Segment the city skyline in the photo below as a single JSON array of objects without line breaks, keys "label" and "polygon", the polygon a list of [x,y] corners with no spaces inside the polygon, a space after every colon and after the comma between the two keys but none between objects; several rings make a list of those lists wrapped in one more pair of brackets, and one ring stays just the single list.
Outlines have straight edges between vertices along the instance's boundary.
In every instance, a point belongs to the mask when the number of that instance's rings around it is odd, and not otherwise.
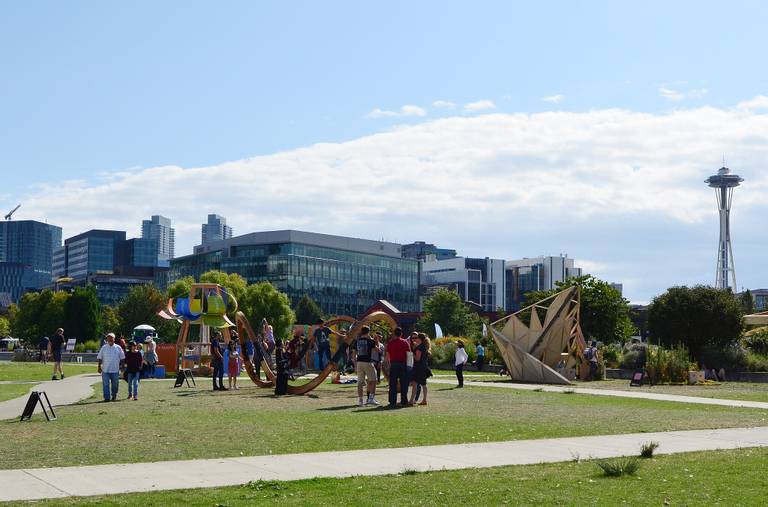
[{"label": "city skyline", "polygon": [[[762,218],[767,212],[768,181],[762,147],[768,140],[768,70],[757,64],[764,37],[760,22],[768,7],[758,2],[737,3],[726,9],[696,1],[628,6],[606,2],[527,5],[483,1],[474,9],[436,3],[325,7],[310,4],[232,3],[225,8],[169,2],[162,5],[139,3],[127,9],[114,5],[81,6],[51,3],[43,10],[8,4],[0,7],[0,53],[12,78],[1,83],[0,164],[3,176],[0,205],[3,214],[22,202],[13,219],[36,219],[63,226],[65,238],[93,228],[125,230],[130,237],[139,237],[141,220],[156,213],[173,219],[177,257],[193,252],[207,213],[224,215],[237,233],[292,229],[409,243],[420,239],[474,257],[510,258],[567,253],[590,273],[622,284],[629,300],[645,303],[671,285],[712,284],[713,253],[718,241],[717,213],[701,181],[718,168],[724,154],[729,167],[746,179],[732,213],[732,234],[739,289],[768,286],[762,266]],[[726,37],[713,37],[725,26],[740,26]]]}]

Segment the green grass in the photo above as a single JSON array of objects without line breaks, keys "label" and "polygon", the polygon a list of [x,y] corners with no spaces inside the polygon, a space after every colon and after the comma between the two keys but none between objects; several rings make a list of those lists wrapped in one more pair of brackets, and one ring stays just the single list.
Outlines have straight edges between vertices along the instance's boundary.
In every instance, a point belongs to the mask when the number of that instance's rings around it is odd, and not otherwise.
[{"label": "green grass", "polygon": [[23,384],[0,384],[0,402],[20,397],[25,395],[35,384],[27,383]]},{"label": "green grass", "polygon": [[[30,362],[20,362],[0,361],[0,381],[42,381],[51,379],[54,364],[50,362],[46,365]],[[84,373],[94,373],[98,370],[95,363],[62,363],[62,369],[66,377]]]},{"label": "green grass", "polygon": [[588,505],[605,506],[628,505],[636,506],[697,505],[763,506],[768,488],[768,477],[765,473],[765,464],[768,460],[768,449],[762,448],[671,455],[643,461],[641,468],[633,475],[615,478],[605,477],[593,461],[575,462],[392,475],[380,477],[355,477],[340,479],[317,479],[288,482],[260,481],[240,486],[51,500],[34,503],[49,506],[95,505],[104,506],[124,506],[141,505],[147,507],[173,505],[210,506],[280,505],[297,506],[332,505],[374,505],[389,506],[412,505]]},{"label": "green grass", "polygon": [[[519,391],[506,389],[470,387],[462,390],[435,384],[430,387],[430,406],[393,410],[356,408],[356,386],[323,385],[308,396],[274,398],[270,391],[251,387],[224,393],[209,391],[209,380],[200,378],[199,389],[171,389],[171,382],[143,382],[138,402],[99,403],[99,395],[79,404],[57,409],[58,419],[54,425],[38,418],[22,424],[14,421],[0,422],[0,433],[14,437],[0,440],[0,469],[12,468],[151,461],[249,455],[378,448],[392,445],[407,446],[674,430],[768,425],[768,411],[583,395]],[[212,428],[220,435],[214,448],[207,443]],[[105,427],[117,438],[104,439]],[[121,382],[121,398],[126,395],[126,384]]]},{"label": "green grass", "polygon": [[600,389],[607,389],[640,392],[660,393],[713,398],[718,398],[751,401],[759,401],[768,402],[768,383],[728,382],[715,384],[695,385],[662,385],[634,387],[629,387],[629,380],[607,380],[595,382],[576,382],[576,387]]}]

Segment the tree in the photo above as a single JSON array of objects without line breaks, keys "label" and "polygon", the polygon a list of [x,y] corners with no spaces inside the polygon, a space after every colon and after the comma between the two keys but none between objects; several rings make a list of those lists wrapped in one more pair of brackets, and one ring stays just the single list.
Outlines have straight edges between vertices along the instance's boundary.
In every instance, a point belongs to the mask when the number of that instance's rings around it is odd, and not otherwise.
[{"label": "tree", "polygon": [[74,292],[67,298],[64,304],[63,326],[66,332],[69,337],[77,338],[79,342],[94,340],[98,340],[101,327],[101,305],[96,295],[95,288],[92,286],[75,288]]},{"label": "tree", "polygon": [[635,328],[630,318],[629,302],[622,297],[620,293],[606,282],[591,275],[570,278],[564,282],[556,282],[556,288],[548,291],[533,291],[525,294],[527,304],[533,304],[572,286],[579,287],[581,296],[580,307],[581,327],[585,338],[596,340],[606,343],[625,342],[634,334]]},{"label": "tree", "polygon": [[166,293],[168,298],[188,297],[190,290],[192,284],[195,283],[194,278],[190,276],[186,276],[176,281],[168,287]]},{"label": "tree", "polygon": [[70,294],[64,292],[54,292],[48,289],[38,292],[25,293],[19,301],[18,312],[12,320],[12,334],[22,339],[28,343],[36,343],[43,336],[52,336],[58,327],[63,327],[64,305]]},{"label": "tree", "polygon": [[0,337],[5,337],[10,335],[10,325],[9,320],[5,317],[0,317]]},{"label": "tree", "polygon": [[105,334],[111,332],[117,332],[121,327],[120,319],[116,308],[108,305],[103,305],[101,311],[101,334]]},{"label": "tree", "polygon": [[754,313],[754,299],[751,291],[748,289],[740,295],[740,303],[742,307],[744,314],[750,314]]},{"label": "tree", "polygon": [[744,328],[743,311],[740,302],[729,289],[719,289],[700,285],[691,288],[683,286],[670,288],[665,293],[655,297],[650,304],[648,311],[648,324],[652,340],[667,347],[678,345],[685,345],[697,360],[708,347],[721,349],[738,340]]},{"label": "tree", "polygon": [[226,273],[221,271],[213,270],[201,275],[200,280],[201,283],[216,283],[226,288],[228,292],[234,296],[239,301],[244,294],[248,285],[245,279],[240,275],[236,273]]},{"label": "tree", "polygon": [[295,307],[295,311],[296,323],[300,324],[311,325],[317,324],[318,321],[324,317],[321,309],[317,303],[307,294],[304,294]]},{"label": "tree", "polygon": [[441,288],[432,296],[425,301],[423,316],[417,321],[416,328],[430,336],[435,336],[435,323],[439,324],[445,335],[472,337],[478,337],[482,331],[482,322],[479,316],[469,310],[456,292]]},{"label": "tree", "polygon": [[175,341],[178,331],[178,322],[161,318],[157,313],[167,305],[164,294],[152,284],[136,285],[117,307],[117,312],[120,322],[120,332],[127,336],[131,334],[133,328],[141,324],[147,324],[155,328],[161,341]]},{"label": "tree", "polygon": [[240,308],[249,320],[257,333],[261,331],[258,326],[262,319],[266,318],[273,327],[275,337],[285,338],[290,336],[295,317],[294,313],[291,309],[289,300],[286,294],[280,292],[268,281],[246,286],[245,293],[240,300]]}]

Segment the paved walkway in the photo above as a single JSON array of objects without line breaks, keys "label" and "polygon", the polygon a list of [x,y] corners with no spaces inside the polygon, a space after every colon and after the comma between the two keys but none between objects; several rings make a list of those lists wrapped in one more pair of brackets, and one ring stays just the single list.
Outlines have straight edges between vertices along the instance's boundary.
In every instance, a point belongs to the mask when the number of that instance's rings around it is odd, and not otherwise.
[{"label": "paved walkway", "polygon": [[[564,386],[552,386],[537,384],[509,383],[477,381],[465,381],[465,386],[505,388],[512,389],[534,391],[550,392],[554,393],[573,392],[584,394],[664,401],[735,407],[768,409],[768,402],[738,400],[711,398],[670,394],[654,393],[646,391],[627,391]],[[430,379],[429,383],[456,385],[456,380],[438,379]]]},{"label": "paved walkway", "polygon": [[[32,386],[29,390],[45,391],[51,403],[54,407],[72,404],[90,397],[93,393],[92,384],[102,381],[99,374],[82,374],[55,381],[44,381]],[[28,392],[27,395],[0,403],[0,420],[20,418],[28,398]],[[42,414],[39,403],[34,414]]]},{"label": "paved walkway", "polygon": [[181,461],[13,470],[0,471],[0,501],[11,501],[152,491],[237,485],[257,480],[294,480],[311,478],[393,474],[409,470],[421,471],[520,465],[594,458],[605,458],[639,454],[640,447],[644,442],[654,441],[660,444],[657,454],[749,447],[768,447],[768,427],[749,428],[686,431],[500,442],[349,451],[243,457]]}]

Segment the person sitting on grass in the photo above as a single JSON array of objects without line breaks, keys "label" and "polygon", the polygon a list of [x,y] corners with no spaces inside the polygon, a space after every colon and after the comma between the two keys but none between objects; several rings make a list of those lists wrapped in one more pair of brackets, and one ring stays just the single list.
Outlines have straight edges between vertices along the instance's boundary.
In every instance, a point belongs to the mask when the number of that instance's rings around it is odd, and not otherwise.
[{"label": "person sitting on grass", "polygon": [[234,340],[230,340],[227,346],[228,354],[228,362],[227,366],[228,370],[228,379],[229,389],[238,390],[237,383],[237,378],[239,374],[240,367],[239,360],[239,354]]},{"label": "person sitting on grass", "polygon": [[137,400],[139,384],[143,363],[143,357],[140,351],[138,350],[135,342],[131,341],[129,344],[129,350],[125,354],[126,373],[128,385],[128,399]]},{"label": "person sitting on grass", "polygon": [[106,336],[106,342],[101,348],[97,355],[98,371],[102,376],[103,392],[104,401],[116,401],[119,388],[119,375],[124,366],[125,358],[125,354],[122,349],[115,342],[115,333],[108,333]]}]

